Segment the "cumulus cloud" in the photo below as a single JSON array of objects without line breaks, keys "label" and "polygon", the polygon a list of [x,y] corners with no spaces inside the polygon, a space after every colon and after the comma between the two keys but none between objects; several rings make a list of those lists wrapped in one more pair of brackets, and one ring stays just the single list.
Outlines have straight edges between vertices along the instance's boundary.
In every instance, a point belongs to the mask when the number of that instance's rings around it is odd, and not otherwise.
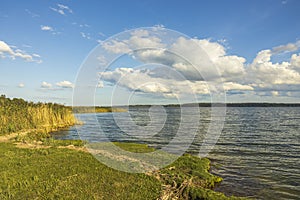
[{"label": "cumulus cloud", "polygon": [[71,82],[67,81],[63,81],[56,83],[56,85],[62,88],[73,88],[74,86]]},{"label": "cumulus cloud", "polygon": [[[146,93],[158,93],[162,94],[166,97],[177,97],[182,94],[188,93],[199,94],[209,94],[209,92],[227,91],[230,94],[236,94],[239,92],[252,94],[256,93],[260,94],[267,94],[271,96],[291,95],[296,93],[300,88],[300,53],[292,54],[289,61],[275,62],[272,60],[272,56],[282,53],[287,53],[298,51],[300,46],[300,41],[295,42],[260,51],[252,61],[248,61],[242,56],[228,54],[227,49],[219,42],[214,42],[209,39],[200,39],[179,37],[170,44],[166,45],[159,37],[149,33],[148,30],[138,30],[132,32],[127,39],[116,39],[109,42],[101,42],[102,47],[110,53],[119,54],[128,54],[133,58],[143,63],[158,63],[168,66],[168,70],[161,67],[154,67],[150,69],[115,68],[115,69],[101,73],[101,79],[105,81],[115,83],[130,90],[139,91]],[[183,76],[181,77],[172,75],[175,71]],[[102,56],[101,61],[106,60]]]},{"label": "cumulus cloud", "polygon": [[[221,76],[229,81],[233,81],[241,76],[245,73],[244,67],[246,60],[245,58],[234,55],[227,55],[224,47],[220,44],[216,42],[212,42],[207,39],[189,39],[181,37],[176,40],[167,50],[159,37],[151,36],[147,30],[138,30],[131,33],[131,37],[127,40],[118,41],[114,40],[108,43],[102,43],[103,48],[110,52],[118,54],[128,53],[130,52],[135,59],[145,63],[159,63],[171,66],[180,71],[187,79],[200,80],[219,77]],[[219,69],[217,71],[213,69]]]},{"label": "cumulus cloud", "polygon": [[176,43],[173,44],[170,51],[179,52],[181,56],[188,59],[194,66],[194,70],[191,71],[192,67],[182,68],[181,72],[185,73],[185,71],[190,74],[200,74],[208,81],[207,79],[221,77],[230,80],[234,80],[235,76],[240,76],[244,74],[244,68],[245,58],[234,55],[227,55],[224,47],[220,44],[216,42],[212,42],[208,39],[193,39],[179,38]]},{"label": "cumulus cloud", "polygon": [[128,46],[126,41],[123,42],[114,40],[110,42],[101,43],[103,47],[103,48],[110,52],[117,53],[128,53],[130,52],[130,48]]},{"label": "cumulus cloud", "polygon": [[[106,81],[115,83],[116,84],[127,88],[132,91],[140,91],[145,93],[160,94],[166,97],[179,97],[180,95],[191,94],[210,94],[211,90],[215,92],[220,91],[218,83],[210,82],[209,86],[207,81],[193,81],[174,76],[175,77],[169,78],[161,77],[157,76],[156,72],[152,70],[146,69],[119,68],[118,68],[113,71],[100,72],[101,79]],[[232,82],[224,83],[224,90],[228,91],[233,90],[254,90],[251,86],[244,85]],[[173,73],[169,71],[169,74]]]},{"label": "cumulus cloud", "polygon": [[0,56],[1,58],[5,58],[7,56],[14,60],[14,59],[19,58],[23,59],[29,62],[35,62],[39,63],[43,62],[39,59],[35,59],[34,56],[35,58],[37,54],[33,54],[31,55],[27,53],[22,50],[18,49],[14,50],[15,47],[11,46],[10,46],[6,43],[5,42],[0,40]]},{"label": "cumulus cloud", "polygon": [[[188,89],[182,90],[184,86],[188,86],[189,82],[182,82],[177,85],[179,82],[171,81],[171,82],[167,79],[162,78],[158,77],[151,77],[151,70],[141,69],[136,70],[131,68],[118,68],[113,71],[109,71],[100,73],[101,79],[110,82],[116,83],[117,85],[125,87],[132,91],[138,91],[146,93],[159,94],[166,96],[171,96],[171,94],[179,94],[183,92],[186,93]],[[201,92],[206,93],[207,87],[202,89],[200,88],[204,86],[202,84],[198,84],[199,88],[194,86],[194,90]],[[189,89],[192,90],[191,86]]]},{"label": "cumulus cloud", "polygon": [[248,67],[245,79],[258,93],[260,95],[265,94],[271,96],[290,96],[300,90],[300,58],[299,54],[292,54],[289,61],[276,62],[272,61],[272,56],[278,53],[287,51],[291,52],[296,51],[296,47],[300,41],[298,41],[294,44],[282,45],[276,48],[263,50],[259,52],[253,61]]},{"label": "cumulus cloud", "polygon": [[300,73],[300,54],[296,55],[298,54],[294,54],[291,56],[290,65],[291,63],[291,68],[293,69],[299,73]]},{"label": "cumulus cloud", "polygon": [[300,84],[300,76],[299,72],[295,70],[299,68],[299,59],[297,55],[292,55],[291,62],[274,63],[271,61],[272,51],[270,50],[261,50],[257,55],[253,62],[252,62],[248,71],[249,76],[250,80],[259,87],[264,87],[270,85],[282,85],[289,84],[293,85],[296,84]]},{"label": "cumulus cloud", "polygon": [[44,81],[43,81],[41,85],[41,88],[49,88],[47,89],[52,88],[52,84],[48,83]]},{"label": "cumulus cloud", "polygon": [[52,10],[62,15],[66,15],[66,12],[71,13],[72,15],[73,11],[73,10],[67,6],[62,4],[57,4],[55,8],[51,7],[49,8]]},{"label": "cumulus cloud", "polygon": [[136,30],[131,33],[131,37],[127,40],[114,40],[107,42],[102,43],[102,47],[108,51],[109,52],[115,53],[119,54],[119,53],[123,54],[128,53],[132,50],[140,49],[141,48],[145,49],[146,48],[162,48],[165,46],[161,41],[161,39],[155,36],[150,36],[147,30]]}]

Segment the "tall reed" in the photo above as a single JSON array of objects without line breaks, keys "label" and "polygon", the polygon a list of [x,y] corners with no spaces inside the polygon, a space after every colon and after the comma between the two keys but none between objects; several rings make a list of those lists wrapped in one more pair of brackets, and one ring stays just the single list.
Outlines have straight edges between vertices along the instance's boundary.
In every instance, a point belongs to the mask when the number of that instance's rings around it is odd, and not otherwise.
[{"label": "tall reed", "polygon": [[28,102],[22,99],[16,98],[12,99],[6,98],[6,95],[0,95],[0,135],[29,129],[38,129],[53,130],[59,128],[70,126],[75,124],[76,120],[72,112],[71,108],[66,106],[54,103],[38,103]]}]

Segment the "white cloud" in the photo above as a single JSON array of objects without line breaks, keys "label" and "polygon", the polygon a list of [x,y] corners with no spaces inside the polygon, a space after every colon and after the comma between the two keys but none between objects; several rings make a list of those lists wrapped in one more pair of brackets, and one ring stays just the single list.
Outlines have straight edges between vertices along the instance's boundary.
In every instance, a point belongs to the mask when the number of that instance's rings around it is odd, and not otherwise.
[{"label": "white cloud", "polygon": [[34,13],[27,9],[25,9],[25,12],[29,14],[32,18],[40,17],[38,14]]},{"label": "white cloud", "polygon": [[[216,42],[212,42],[207,39],[194,39],[178,38],[177,42],[171,47],[171,51],[178,52],[185,58],[189,61],[194,65],[194,70],[191,71],[191,67],[187,68],[187,72],[190,74],[201,74],[205,79],[216,78],[220,76],[226,79],[232,80],[236,75],[240,76],[244,74],[244,64],[246,60],[242,57],[227,55],[224,47],[220,44]],[[185,72],[183,69],[182,71],[184,74]],[[201,79],[201,77],[198,78]]]},{"label": "white cloud", "polygon": [[103,81],[99,81],[97,85],[97,88],[103,88],[104,86],[104,85]]},{"label": "white cloud", "polygon": [[[15,59],[18,57],[23,59],[29,62],[35,62],[39,63],[43,62],[41,60],[37,60],[32,57],[37,57],[33,54],[31,55],[27,53],[22,50],[18,49],[14,50],[13,48],[15,47],[9,45],[3,41],[0,40],[0,57],[5,58],[7,56],[14,60]],[[35,55],[37,55],[36,53]]]},{"label": "white cloud", "polygon": [[299,73],[300,73],[300,54],[296,55],[298,54],[293,54],[291,57],[290,64],[291,62],[291,67]]},{"label": "white cloud", "polygon": [[20,88],[24,88],[25,86],[25,84],[23,83],[19,83],[18,86]]},{"label": "white cloud", "polygon": [[86,28],[90,28],[90,25],[86,24],[80,24],[79,27],[84,28],[85,27]]},{"label": "white cloud", "polygon": [[44,25],[42,25],[40,26],[42,31],[52,32],[50,33],[53,35],[57,35],[61,33],[61,32],[56,31],[53,27]]},{"label": "white cloud", "polygon": [[63,81],[56,83],[56,85],[62,88],[73,88],[74,86],[71,82],[67,81]]},{"label": "white cloud", "polygon": [[101,32],[100,32],[98,32],[99,35],[103,37],[107,36],[103,33]]},{"label": "white cloud", "polygon": [[55,8],[50,7],[50,9],[62,15],[65,15],[65,12],[63,10]]},{"label": "white cloud", "polygon": [[244,67],[246,60],[245,58],[234,55],[232,56],[222,56],[217,59],[216,58],[215,64],[218,68],[219,69],[222,76],[223,77],[227,79],[233,80],[238,76],[243,76],[245,73]]},{"label": "white cloud", "polygon": [[61,4],[57,4],[57,5],[60,9],[69,11],[70,13],[74,13],[73,12],[68,6]]},{"label": "white cloud", "polygon": [[225,82],[223,85],[225,90],[227,91],[232,90],[242,90],[240,91],[254,90],[254,88],[252,86],[248,85],[243,85],[238,83],[230,82]]},{"label": "white cloud", "polygon": [[166,85],[167,81],[165,79],[159,78],[154,78],[149,75],[149,71],[147,70],[135,70],[131,68],[118,68],[114,71],[111,71],[100,73],[100,76],[103,80],[116,83],[121,86],[125,87],[131,90],[136,90],[141,91],[147,93],[165,93],[167,94],[171,92],[170,87],[173,87],[170,85]]},{"label": "white cloud", "polygon": [[89,33],[86,33],[80,32],[80,35],[84,38],[90,40],[91,38]]},{"label": "white cloud", "polygon": [[152,28],[154,31],[165,30],[165,26],[162,24],[157,24],[152,27]]},{"label": "white cloud", "polygon": [[[155,71],[147,69],[118,68],[113,71],[109,71],[103,72],[99,74],[102,80],[114,83],[117,85],[127,88],[132,91],[140,91],[145,93],[160,94],[166,97],[177,97],[181,95],[190,94],[210,94],[211,90],[213,90],[213,92],[217,92],[221,89],[218,85],[218,83],[202,81],[193,81],[181,79],[175,74],[171,76],[172,72],[168,72],[170,76],[168,78],[160,77],[154,73],[161,73],[161,71]],[[231,90],[254,90],[251,86],[239,84],[237,83],[229,82],[224,84],[224,89],[228,91]]]},{"label": "white cloud", "polygon": [[41,85],[41,88],[52,88],[52,84],[45,82],[44,80]]},{"label": "white cloud", "polygon": [[54,87],[53,84],[49,83],[45,81],[44,81],[42,82],[40,87],[43,89],[46,89],[54,91],[58,90],[62,90],[66,88],[72,88],[75,86],[69,81],[61,81],[56,83]]},{"label": "white cloud", "polygon": [[130,38],[128,42],[129,42],[131,49],[148,48],[162,48],[165,46],[162,42],[161,44],[161,39],[157,37],[153,36],[148,36],[147,33],[139,31],[137,31],[132,33],[132,37]]},{"label": "white cloud", "polygon": [[66,10],[67,12],[72,14],[73,12],[73,10],[67,6],[62,4],[57,4],[57,7],[56,8],[50,7],[50,9],[62,15],[66,15]]},{"label": "white cloud", "polygon": [[104,66],[108,64],[108,62],[105,56],[101,55],[100,54],[97,58],[98,62],[100,66]]},{"label": "white cloud", "polygon": [[31,55],[38,58],[42,57],[38,54],[33,54]]},{"label": "white cloud", "polygon": [[272,96],[278,96],[279,94],[279,92],[277,91],[273,91],[271,92]]},{"label": "white cloud", "polygon": [[130,51],[130,47],[129,49],[128,45],[126,41],[123,42],[114,40],[110,42],[103,42],[101,43],[103,48],[108,51],[114,53],[118,54],[119,53],[129,53]]},{"label": "white cloud", "polygon": [[72,9],[71,9],[67,6],[62,4],[58,4],[56,5],[60,8],[59,9],[63,10],[67,10],[69,13],[73,13]]},{"label": "white cloud", "polygon": [[[169,49],[161,48],[162,44],[158,45],[157,49],[149,49],[137,51],[133,54],[133,57],[145,63],[159,63],[171,66],[182,73],[187,79],[196,80],[203,80],[203,78],[208,79],[222,77],[229,81],[234,81],[244,75],[245,71],[244,67],[246,60],[245,58],[234,55],[226,55],[225,48],[221,44],[205,39],[200,40],[198,39],[188,39],[181,37],[174,43],[173,43]],[[121,41],[117,42],[114,41],[113,49],[115,53],[126,52],[134,50]],[[140,32],[139,35],[147,35],[145,33]],[[105,48],[111,51],[111,46]]]},{"label": "white cloud", "polygon": [[28,48],[32,48],[33,47],[27,44],[23,44],[22,47]]},{"label": "white cloud", "polygon": [[140,49],[141,48],[145,49],[146,48],[162,48],[165,46],[158,37],[154,36],[150,36],[148,31],[146,30],[136,30],[131,33],[131,37],[127,40],[123,40],[119,41],[120,40],[114,40],[110,42],[106,42],[102,43],[102,47],[106,50],[113,53],[119,54],[119,53],[123,54],[128,53],[132,50]]},{"label": "white cloud", "polygon": [[3,41],[0,41],[0,54],[7,53],[11,54],[12,56],[14,53],[13,51],[10,47],[10,46]]},{"label": "white cloud", "polygon": [[281,45],[273,48],[272,51],[272,53],[276,54],[277,53],[293,52],[298,50],[300,46],[300,40],[296,41],[298,42],[293,43],[289,43],[285,45]]},{"label": "white cloud", "polygon": [[[208,39],[191,39],[180,37],[168,46],[156,36],[151,34],[146,30],[138,30],[132,32],[127,39],[121,40],[116,39],[109,42],[101,42],[102,47],[111,53],[120,54],[128,54],[137,60],[143,63],[159,63],[168,66],[169,69],[180,73],[183,77],[174,76],[167,70],[157,67],[150,70],[146,70],[127,68],[117,68],[112,71],[108,71],[101,73],[101,78],[105,81],[115,83],[130,90],[135,90],[147,93],[159,93],[166,97],[177,97],[183,94],[209,94],[210,90],[214,92],[219,92],[222,84],[225,91],[231,91],[229,95],[239,91],[250,94],[266,94],[276,96],[296,94],[300,89],[300,54],[296,53],[291,56],[289,61],[279,62],[274,62],[271,57],[275,54],[296,52],[300,49],[300,40],[295,42],[260,51],[252,61],[248,61],[243,57],[236,55],[231,55],[227,53],[227,49],[219,42],[214,42]],[[106,60],[102,56],[100,60]]]},{"label": "white cloud", "polygon": [[46,31],[53,31],[54,29],[52,27],[48,26],[41,25],[41,30]]},{"label": "white cloud", "polygon": [[294,51],[291,45],[281,45],[275,52],[269,49],[260,51],[255,58],[246,71],[246,75],[245,79],[254,89],[258,95],[265,95],[277,97],[278,96],[291,96],[298,93],[296,92],[300,90],[300,56],[296,54],[291,55],[290,61],[276,62],[272,61],[272,56],[278,52],[289,51]]},{"label": "white cloud", "polygon": [[290,62],[273,63],[271,60],[272,52],[271,50],[263,50],[259,52],[248,70],[249,80],[255,83],[260,87],[263,87],[271,85],[300,84],[300,73],[293,69],[298,67],[298,60],[299,58],[295,55],[293,55]]}]

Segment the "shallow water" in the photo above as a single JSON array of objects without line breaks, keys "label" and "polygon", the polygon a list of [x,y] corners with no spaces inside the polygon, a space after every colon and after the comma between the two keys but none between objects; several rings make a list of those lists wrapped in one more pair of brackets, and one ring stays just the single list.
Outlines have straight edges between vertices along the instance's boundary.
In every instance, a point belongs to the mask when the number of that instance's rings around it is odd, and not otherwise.
[{"label": "shallow water", "polygon": [[[300,108],[278,107],[271,107],[267,108],[261,107],[254,107],[232,108],[227,108],[223,130],[215,146],[208,156],[213,162],[212,172],[224,178],[224,180],[216,189],[229,195],[250,196],[259,199],[300,199]],[[211,115],[210,108],[200,108],[200,115],[192,108],[182,108],[184,111],[177,107],[173,107],[165,108],[164,112],[153,110],[152,123],[148,107],[135,107],[130,109],[130,113],[114,113],[80,114],[78,116],[85,124],[77,127],[78,133],[74,126],[68,130],[56,132],[52,135],[58,139],[79,139],[78,131],[81,139],[93,142],[98,141],[128,141],[146,143],[157,148],[164,147],[173,139],[174,139],[181,127],[190,137],[195,130],[196,135],[187,152],[197,155],[202,144],[204,136],[208,129],[211,119]],[[184,145],[188,138],[182,138],[179,142],[176,150],[180,149],[180,144]],[[114,121],[118,119],[119,127]],[[184,115],[188,110],[189,116]]]}]

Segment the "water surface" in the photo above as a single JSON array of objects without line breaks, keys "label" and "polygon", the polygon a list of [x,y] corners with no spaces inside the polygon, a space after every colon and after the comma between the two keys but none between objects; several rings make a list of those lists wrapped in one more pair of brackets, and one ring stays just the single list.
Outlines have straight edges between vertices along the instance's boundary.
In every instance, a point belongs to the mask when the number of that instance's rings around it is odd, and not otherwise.
[{"label": "water surface", "polygon": [[[224,178],[224,181],[215,189],[229,195],[250,196],[260,199],[299,199],[300,195],[300,108],[278,107],[245,107],[239,108],[227,107],[226,119],[223,130],[217,143],[208,156],[213,162],[212,172]],[[96,114],[99,124],[93,121],[94,114],[81,114],[77,116],[86,123],[82,126],[77,127],[80,131],[80,138],[91,142],[104,141],[108,138],[112,141],[135,142],[146,143],[157,148],[164,146],[175,136],[180,126],[182,110],[178,107],[172,107],[166,108],[166,113],[155,113],[155,117],[163,119],[167,116],[166,121],[162,120],[155,120],[155,124],[151,124],[148,107],[135,107],[130,109],[130,114],[131,118],[128,118],[128,113],[100,113]],[[194,123],[199,116],[194,112],[186,119],[190,119],[189,128],[186,132],[196,130],[196,135],[193,142],[188,151],[190,153],[197,155],[211,120],[210,112],[210,108],[200,108],[200,118],[199,124]],[[68,130],[57,132],[53,134],[55,138],[62,139],[79,139],[75,126]],[[143,137],[141,130],[129,124],[131,119],[138,125],[156,131],[155,127],[163,127],[154,135],[148,135]],[[122,126],[128,124],[125,131],[118,127],[114,120],[116,116],[123,122]],[[192,110],[194,108],[183,108]],[[197,127],[192,125],[197,124]]]}]

